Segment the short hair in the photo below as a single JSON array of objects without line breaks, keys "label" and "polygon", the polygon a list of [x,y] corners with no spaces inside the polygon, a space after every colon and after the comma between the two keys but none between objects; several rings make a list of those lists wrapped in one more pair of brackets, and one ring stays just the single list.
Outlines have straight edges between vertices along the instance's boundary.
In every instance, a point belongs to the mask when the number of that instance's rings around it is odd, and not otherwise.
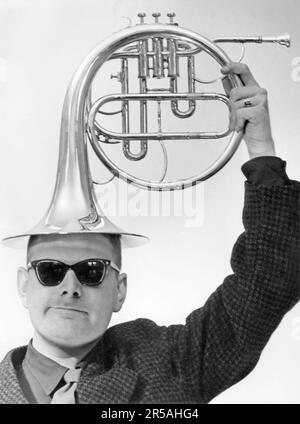
[{"label": "short hair", "polygon": [[[116,263],[119,267],[121,270],[122,264],[121,238],[120,234],[98,233],[100,234],[109,240],[113,248],[113,253],[115,257],[115,261]],[[27,247],[27,263],[29,263],[31,259],[30,256],[30,252],[31,248],[36,242],[36,241],[42,237],[46,237],[49,235],[47,234],[43,235],[36,235],[30,236]],[[90,233],[93,234],[97,234],[95,233]]]},{"label": "short hair", "polygon": [[122,268],[122,253],[121,242],[121,238],[120,234],[112,234],[106,233],[108,234],[101,234],[104,236],[109,239],[110,242],[113,248],[113,252],[115,256],[116,259],[115,260],[120,269]]}]

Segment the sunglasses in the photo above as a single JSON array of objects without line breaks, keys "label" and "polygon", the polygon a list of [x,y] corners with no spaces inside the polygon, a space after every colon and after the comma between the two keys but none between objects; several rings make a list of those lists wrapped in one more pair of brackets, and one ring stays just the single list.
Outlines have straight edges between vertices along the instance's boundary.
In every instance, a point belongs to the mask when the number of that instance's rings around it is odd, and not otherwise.
[{"label": "sunglasses", "polygon": [[97,286],[101,284],[105,277],[109,266],[119,272],[120,272],[120,268],[116,264],[109,260],[103,259],[87,259],[71,265],[66,264],[57,260],[44,259],[40,260],[36,260],[28,263],[28,269],[33,268],[40,283],[45,286],[57,286],[62,282],[69,269],[73,270],[77,278],[82,285],[93,286]]}]

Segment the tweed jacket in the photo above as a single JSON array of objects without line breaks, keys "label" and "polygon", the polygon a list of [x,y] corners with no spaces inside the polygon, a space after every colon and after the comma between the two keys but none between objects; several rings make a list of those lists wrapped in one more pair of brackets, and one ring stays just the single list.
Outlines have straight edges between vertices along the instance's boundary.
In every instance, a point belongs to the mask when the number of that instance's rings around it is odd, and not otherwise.
[{"label": "tweed jacket", "polygon": [[[214,397],[246,376],[255,366],[266,343],[286,312],[300,299],[300,244],[299,239],[300,183],[293,181],[291,185],[267,187],[263,186],[257,187],[246,182],[243,221],[245,230],[240,236],[234,246],[231,259],[233,273],[227,277],[202,307],[192,312],[186,319],[185,324],[158,326],[152,320],[142,318],[113,326],[107,330],[93,351],[92,359],[82,372],[78,387],[78,402],[83,404],[120,403],[207,403]],[[0,364],[0,403],[28,404],[18,382],[16,370],[20,367],[27,347],[20,347],[9,352]]]}]

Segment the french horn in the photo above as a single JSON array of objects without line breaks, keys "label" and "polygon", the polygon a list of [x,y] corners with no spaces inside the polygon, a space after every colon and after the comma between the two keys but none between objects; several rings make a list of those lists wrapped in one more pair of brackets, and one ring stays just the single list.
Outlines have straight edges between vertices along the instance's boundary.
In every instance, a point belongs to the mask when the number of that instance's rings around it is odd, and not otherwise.
[{"label": "french horn", "polygon": [[[103,213],[96,196],[88,159],[87,147],[89,142],[97,156],[113,175],[140,188],[155,190],[174,190],[192,186],[210,177],[220,170],[230,159],[238,147],[243,134],[227,129],[213,132],[197,131],[188,132],[172,131],[162,131],[162,105],[167,105],[174,116],[180,120],[189,119],[195,112],[199,102],[216,101],[229,106],[229,99],[225,94],[210,92],[200,92],[196,90],[196,82],[208,83],[212,81],[202,81],[197,78],[195,72],[195,57],[199,54],[208,54],[221,68],[232,61],[220,46],[221,43],[274,43],[287,47],[291,46],[289,34],[277,37],[227,37],[211,40],[193,31],[180,27],[174,21],[175,13],[168,13],[169,23],[159,23],[159,13],[153,13],[154,23],[145,23],[145,13],[139,13],[140,22],[115,33],[98,44],[83,61],[73,76],[68,88],[64,101],[61,124],[59,155],[56,181],[53,195],[49,208],[40,222],[29,231],[20,235],[7,237],[3,241],[6,245],[16,247],[25,247],[29,237],[35,235],[81,233],[97,233],[120,234],[123,247],[129,247],[144,243],[148,239],[144,236],[124,231],[113,224]],[[163,143],[168,140],[195,140],[208,139],[217,140],[229,136],[229,142],[221,155],[204,170],[190,177],[173,181],[166,179],[166,168],[158,180],[143,179],[123,170],[108,155],[103,146],[116,145],[127,160],[136,163],[144,160],[148,153],[152,143],[160,143],[167,159],[167,153]],[[92,101],[92,84],[100,68],[108,61],[120,62],[120,71],[114,76],[121,85],[120,92],[103,96]],[[105,115],[120,115],[122,131],[118,132],[107,129],[99,119]],[[177,86],[183,60],[185,61],[188,91],[181,92]],[[137,67],[139,92],[130,92],[130,68],[132,64]],[[149,103],[156,104],[157,131],[149,131]],[[229,75],[228,80],[231,88],[242,86],[237,75]],[[130,108],[133,101],[137,103],[139,111],[137,119],[130,116]],[[130,122],[134,119],[139,122],[140,132],[132,132]],[[107,112],[104,107],[108,104],[120,105],[117,111]],[[160,88],[149,88],[149,81],[165,82]],[[140,144],[137,152],[133,151],[131,144],[136,141]],[[186,110],[179,107],[183,100],[187,104]]]}]

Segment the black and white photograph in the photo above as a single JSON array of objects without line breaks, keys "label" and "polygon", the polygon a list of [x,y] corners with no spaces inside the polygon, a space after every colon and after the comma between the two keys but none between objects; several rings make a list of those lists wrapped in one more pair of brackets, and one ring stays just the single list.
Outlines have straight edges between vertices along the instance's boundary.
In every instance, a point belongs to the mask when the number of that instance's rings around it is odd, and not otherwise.
[{"label": "black and white photograph", "polygon": [[[300,3],[296,0],[109,0],[0,0],[0,285],[0,404],[69,404],[120,405],[127,422],[138,418],[135,410],[126,411],[126,405],[191,405],[197,419],[203,404],[300,404]],[[151,418],[172,418],[163,408]],[[99,418],[121,418],[116,409]]]}]

